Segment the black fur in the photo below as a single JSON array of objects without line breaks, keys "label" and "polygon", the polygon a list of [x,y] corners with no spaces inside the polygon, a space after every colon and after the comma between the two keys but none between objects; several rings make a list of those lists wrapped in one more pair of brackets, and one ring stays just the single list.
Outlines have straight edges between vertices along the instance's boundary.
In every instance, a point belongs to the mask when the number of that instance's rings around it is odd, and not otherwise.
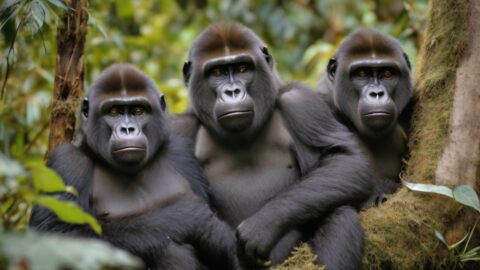
[{"label": "black fur", "polygon": [[[241,261],[248,269],[266,266],[269,259],[274,264],[281,263],[301,240],[308,241],[317,253],[319,264],[326,264],[328,269],[359,269],[363,250],[363,232],[359,222],[357,210],[370,195],[373,185],[368,160],[361,152],[355,137],[333,117],[328,106],[319,106],[324,100],[302,85],[292,84],[283,87],[274,68],[273,59],[260,39],[250,30],[236,24],[212,25],[203,32],[192,45],[184,72],[185,82],[189,88],[193,111],[180,117],[173,129],[183,134],[189,134],[195,142],[196,154],[212,187],[212,202],[221,217],[237,230],[238,250]],[[203,70],[204,64],[212,59],[223,59],[223,69],[233,68],[245,62],[234,60],[242,55],[248,55],[254,59],[252,70],[244,71],[253,73],[254,79],[248,81],[245,100],[232,101],[231,111],[236,112],[237,108],[247,108],[238,111],[252,110],[254,115],[250,125],[234,132],[224,129],[220,122],[221,118],[215,114],[215,107],[225,102],[214,92],[219,90],[206,83],[210,80],[208,73]],[[234,72],[229,74],[232,84],[244,87],[244,76]],[[249,99],[253,100],[253,109],[242,102]],[[181,123],[193,123],[195,114],[199,121],[196,125]]]},{"label": "black fur", "polygon": [[[329,63],[326,71],[327,75],[323,76],[319,85],[319,91],[327,100],[331,109],[335,112],[335,117],[357,135],[365,152],[372,161],[378,174],[382,176],[375,185],[375,194],[366,204],[366,206],[384,201],[384,194],[393,193],[400,184],[399,175],[402,157],[407,153],[407,132],[414,102],[412,98],[413,90],[411,75],[411,63],[396,39],[372,29],[360,29],[346,37]],[[362,116],[362,112],[389,112],[389,120],[382,120],[382,125],[369,124],[368,119]],[[359,65],[364,71],[364,78],[356,81],[356,69]],[[382,74],[387,69],[390,73],[389,78],[383,78]]]},{"label": "black fur", "polygon": [[[236,267],[234,234],[229,226],[218,220],[208,205],[207,185],[200,166],[193,155],[191,148],[184,139],[169,134],[165,119],[160,96],[150,80],[137,69],[129,65],[116,65],[104,72],[97,80],[90,91],[88,100],[89,106],[83,106],[83,110],[90,110],[82,119],[78,146],[68,143],[61,146],[50,156],[48,165],[62,177],[67,185],[75,187],[78,192],[78,196],[66,193],[58,194],[59,199],[73,201],[99,220],[103,231],[102,235],[97,235],[86,225],[76,225],[62,222],[50,211],[41,207],[35,207],[29,225],[39,231],[97,238],[107,241],[140,257],[149,269],[232,269]],[[109,153],[104,153],[101,144],[107,145],[112,131],[105,127],[102,119],[106,117],[96,109],[105,100],[122,98],[127,99],[135,97],[135,93],[148,96],[153,105],[146,117],[157,116],[146,122],[142,129],[147,136],[148,143],[154,146],[148,159],[141,168],[124,165],[129,169],[118,170],[116,165],[111,164]],[[95,190],[95,184],[109,179],[115,182],[109,186],[114,188],[125,187],[129,190],[136,191],[135,186],[147,183],[156,190],[159,184],[166,184],[165,189],[171,189],[171,185],[182,188],[175,194],[169,194],[165,197],[155,195],[155,191],[142,190],[147,196],[138,195],[133,201],[155,199],[155,205],[138,203],[132,212],[122,213],[122,208],[110,207],[121,214],[117,217],[107,211],[100,211],[102,201],[110,199],[101,196],[123,196],[126,200],[131,199],[128,195],[115,193],[113,189],[103,194]],[[127,95],[121,95],[114,85],[121,89],[127,88]],[[99,169],[107,174],[102,178],[95,175]],[[92,138],[91,127],[96,129]],[[129,78],[128,83],[123,83],[125,78]],[[162,191],[163,185],[157,189]]]}]

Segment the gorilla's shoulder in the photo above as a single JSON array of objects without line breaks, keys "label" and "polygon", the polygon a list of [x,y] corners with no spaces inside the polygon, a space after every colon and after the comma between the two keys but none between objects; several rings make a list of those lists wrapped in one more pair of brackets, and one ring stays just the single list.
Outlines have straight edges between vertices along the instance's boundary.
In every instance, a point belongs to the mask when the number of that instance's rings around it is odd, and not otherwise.
[{"label": "gorilla's shoulder", "polygon": [[280,89],[277,101],[277,107],[281,112],[287,127],[295,138],[301,143],[310,147],[319,148],[329,148],[339,146],[346,135],[347,129],[336,120],[328,104],[324,94],[317,92],[302,84],[298,83],[290,83]]},{"label": "gorilla's shoulder", "polygon": [[63,178],[64,182],[68,185],[72,185],[78,188],[78,185],[87,184],[89,178],[88,174],[90,174],[93,170],[93,163],[86,153],[85,153],[79,148],[70,143],[65,143],[61,145],[49,155],[47,165],[54,170]]},{"label": "gorilla's shoulder", "polygon": [[170,129],[173,134],[178,135],[189,140],[194,141],[195,139],[196,133],[200,125],[200,123],[198,119],[193,112],[189,111],[178,115],[169,115],[167,119]]},{"label": "gorilla's shoulder", "polygon": [[167,156],[170,163],[189,183],[193,191],[198,195],[207,200],[209,195],[207,181],[203,173],[201,166],[195,157],[193,152],[194,146],[194,142],[188,138],[175,134],[171,134],[166,141],[167,152]]}]

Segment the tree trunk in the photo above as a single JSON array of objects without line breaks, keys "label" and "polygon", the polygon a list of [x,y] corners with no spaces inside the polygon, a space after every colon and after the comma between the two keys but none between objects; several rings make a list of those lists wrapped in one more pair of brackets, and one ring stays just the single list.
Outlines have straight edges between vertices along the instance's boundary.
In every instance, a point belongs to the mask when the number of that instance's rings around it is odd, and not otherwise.
[{"label": "tree trunk", "polygon": [[87,31],[87,0],[73,0],[66,1],[70,9],[63,17],[58,27],[57,36],[57,43],[58,47],[57,51],[56,70],[54,85],[54,93],[51,106],[50,133],[47,155],[53,151],[56,147],[64,142],[73,140],[76,118],[76,113],[83,95],[83,80],[84,74],[83,57]]},{"label": "tree trunk", "polygon": [[[410,139],[410,158],[402,178],[410,182],[422,182],[453,186],[467,184],[479,190],[480,146],[480,90],[478,86],[480,74],[480,1],[460,0],[432,0],[430,4],[426,33],[417,66],[416,79],[416,95],[418,100],[413,119],[413,128]],[[455,263],[451,254],[434,235],[434,229],[440,230],[450,244],[462,239],[472,228],[476,214],[470,209],[464,208],[447,197],[412,192],[403,188],[385,204],[362,213],[362,219],[367,235],[367,243],[364,261],[365,269],[449,269]],[[470,263],[466,267],[479,267]],[[479,230],[475,234],[478,239]]]}]

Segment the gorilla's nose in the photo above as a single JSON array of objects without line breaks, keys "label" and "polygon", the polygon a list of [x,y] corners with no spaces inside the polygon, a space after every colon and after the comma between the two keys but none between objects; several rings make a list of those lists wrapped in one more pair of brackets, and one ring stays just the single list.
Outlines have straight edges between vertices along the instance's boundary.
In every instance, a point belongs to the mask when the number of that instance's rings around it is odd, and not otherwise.
[{"label": "gorilla's nose", "polygon": [[120,136],[134,136],[138,135],[138,129],[133,125],[122,125],[118,128],[117,133]]},{"label": "gorilla's nose", "polygon": [[225,101],[239,101],[244,99],[245,97],[245,91],[238,87],[233,87],[224,89],[222,95],[222,99]]}]

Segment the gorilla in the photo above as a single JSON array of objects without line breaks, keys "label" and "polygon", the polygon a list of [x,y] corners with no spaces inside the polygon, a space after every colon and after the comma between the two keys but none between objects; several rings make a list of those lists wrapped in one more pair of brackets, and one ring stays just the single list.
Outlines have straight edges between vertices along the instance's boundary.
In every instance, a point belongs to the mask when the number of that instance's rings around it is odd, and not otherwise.
[{"label": "gorilla", "polygon": [[68,143],[61,146],[49,157],[48,163],[64,180],[66,184],[75,187],[79,196],[63,193],[58,195],[61,199],[74,201],[99,221],[103,230],[103,235],[96,235],[88,226],[64,223],[47,209],[38,207],[33,210],[30,226],[39,231],[62,233],[70,235],[103,239],[140,257],[149,269],[236,269],[235,232],[226,224],[218,219],[208,206],[207,184],[200,166],[186,140],[169,134],[164,100],[150,79],[134,66],[127,64],[118,64],[106,69],[93,84],[82,106],[80,126],[75,144]]},{"label": "gorilla", "polygon": [[336,117],[357,135],[365,151],[371,159],[377,171],[384,179],[376,183],[376,191],[370,202],[375,203],[381,202],[384,198],[383,194],[393,193],[399,186],[399,175],[402,157],[406,154],[407,142],[406,131],[413,106],[412,91],[411,66],[408,58],[397,41],[391,37],[371,29],[360,29],[346,37],[329,63],[327,69],[327,75],[323,77],[319,85],[320,92],[326,95],[331,107],[335,112]]},{"label": "gorilla", "polygon": [[318,102],[323,102],[314,92],[298,84],[282,85],[274,66],[274,61],[267,48],[256,34],[247,28],[233,23],[213,24],[199,35],[192,45],[183,68],[184,81],[189,90],[191,109],[172,122],[173,129],[177,132],[191,137],[195,144],[195,155],[202,165],[212,191],[212,205],[222,219],[237,230],[237,249],[241,264],[248,269],[261,268],[284,261],[299,241],[308,241],[317,255],[318,263],[326,265],[330,269],[359,269],[361,261],[364,237],[357,211],[362,203],[370,196],[373,187],[372,176],[367,159],[358,149],[354,136],[334,118],[327,104],[319,115],[317,108]]}]

